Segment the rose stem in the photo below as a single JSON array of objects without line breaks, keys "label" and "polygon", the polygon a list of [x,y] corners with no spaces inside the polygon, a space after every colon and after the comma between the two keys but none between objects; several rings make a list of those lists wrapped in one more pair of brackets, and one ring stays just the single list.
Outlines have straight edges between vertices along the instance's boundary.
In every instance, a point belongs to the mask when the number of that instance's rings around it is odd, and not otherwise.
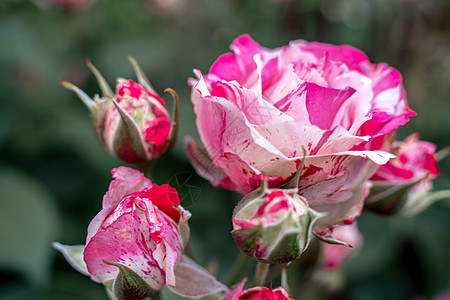
[{"label": "rose stem", "polygon": [[281,286],[285,289],[288,294],[290,294],[290,291],[288,281],[287,265],[284,265],[281,271]]},{"label": "rose stem", "polygon": [[253,286],[260,286],[264,285],[267,275],[269,270],[270,264],[266,263],[258,262],[256,266],[255,274],[253,280]]}]

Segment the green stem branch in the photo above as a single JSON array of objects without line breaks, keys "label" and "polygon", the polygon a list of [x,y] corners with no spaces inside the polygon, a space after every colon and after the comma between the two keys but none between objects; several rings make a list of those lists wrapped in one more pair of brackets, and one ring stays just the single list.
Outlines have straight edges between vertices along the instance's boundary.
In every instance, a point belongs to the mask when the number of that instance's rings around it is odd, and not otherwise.
[{"label": "green stem branch", "polygon": [[254,276],[252,285],[255,286],[260,286],[264,285],[269,270],[270,264],[266,263],[258,262],[256,266],[255,274]]},{"label": "green stem branch", "polygon": [[289,284],[288,283],[288,279],[287,266],[283,266],[281,273],[281,285],[288,294],[290,294]]}]

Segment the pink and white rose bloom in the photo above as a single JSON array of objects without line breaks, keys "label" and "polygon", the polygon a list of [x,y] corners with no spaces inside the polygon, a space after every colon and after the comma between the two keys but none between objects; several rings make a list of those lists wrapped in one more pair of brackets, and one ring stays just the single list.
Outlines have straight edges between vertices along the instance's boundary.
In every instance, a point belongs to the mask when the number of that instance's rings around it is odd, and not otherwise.
[{"label": "pink and white rose bloom", "polygon": [[125,167],[120,167],[112,171],[113,179],[103,199],[103,208],[90,223],[84,253],[84,260],[93,280],[107,285],[115,280],[119,273],[119,268],[104,262],[120,264],[132,270],[144,280],[152,290],[159,290],[165,285],[176,285],[174,270],[181,258],[184,246],[189,236],[189,230],[186,222],[190,214],[181,207],[176,190],[167,185],[160,186],[153,184],[138,171]]},{"label": "pink and white rose bloom", "polygon": [[437,165],[436,148],[435,144],[425,141],[421,141],[418,134],[414,134],[402,141],[394,141],[392,142],[390,151],[396,155],[396,158],[391,160],[386,164],[379,167],[375,174],[370,179],[373,184],[371,193],[367,200],[367,204],[370,209],[383,214],[389,214],[398,212],[407,206],[427,207],[426,196],[432,189],[432,180],[438,176],[439,170]]},{"label": "pink and white rose bloom", "polygon": [[281,48],[269,49],[260,46],[246,34],[237,38],[231,45],[232,52],[220,56],[205,76],[198,70],[193,71],[198,78],[188,81],[192,87],[191,98],[197,118],[196,123],[204,149],[191,139],[186,139],[186,151],[197,172],[215,185],[245,194],[258,188],[264,175],[269,182],[269,187],[279,187],[293,178],[303,159],[304,163],[298,186],[299,194],[306,198],[312,209],[330,214],[319,220],[318,227],[324,229],[339,224],[349,223],[360,214],[364,198],[368,192],[367,179],[371,177],[378,166],[386,163],[393,155],[380,150],[386,136],[408,121],[415,113],[408,108],[401,76],[398,71],[383,63],[373,65],[364,53],[349,46],[340,46],[296,40]]}]

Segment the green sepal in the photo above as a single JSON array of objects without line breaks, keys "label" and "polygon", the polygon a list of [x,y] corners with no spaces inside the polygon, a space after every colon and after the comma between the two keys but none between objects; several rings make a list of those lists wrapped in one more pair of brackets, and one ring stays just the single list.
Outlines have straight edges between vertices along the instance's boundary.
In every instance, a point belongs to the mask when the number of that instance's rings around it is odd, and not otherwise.
[{"label": "green sepal", "polygon": [[90,60],[87,60],[86,64],[91,71],[93,73],[97,80],[104,97],[108,97],[113,98],[114,96],[114,94],[111,88],[105,79],[95,66],[94,66]]},{"label": "green sepal", "polygon": [[[112,147],[114,150],[115,155],[116,155],[123,160],[128,163],[138,163],[143,162],[148,160],[147,150],[144,146],[143,135],[142,137],[141,131],[136,123],[132,117],[125,111],[122,108],[114,98],[112,100],[120,115],[121,119],[116,134],[114,135],[114,139]],[[132,151],[135,158],[127,160],[124,159],[125,153],[130,153],[128,152]]]},{"label": "green sepal", "polygon": [[53,248],[54,248],[62,253],[64,257],[73,268],[84,275],[89,276],[91,275],[88,271],[87,266],[83,258],[84,248],[85,250],[85,245],[76,245],[72,246],[68,245],[64,245],[57,242],[52,243]]},{"label": "green sepal", "polygon": [[113,287],[112,289],[116,298],[119,300],[141,300],[151,296],[156,293],[139,275],[129,268],[121,264],[106,261],[102,261],[109,265],[115,266],[119,269],[119,273],[114,281]]},{"label": "green sepal", "polygon": [[156,94],[155,90],[154,89],[151,85],[150,82],[145,74],[142,70],[137,62],[132,56],[128,56],[127,58],[132,65],[137,77],[139,84],[145,88],[146,89]]},{"label": "green sepal", "polygon": [[404,184],[374,184],[370,191],[370,194],[365,201],[364,209],[368,210],[381,215],[392,215],[398,213],[405,205],[408,200],[408,192],[412,187],[428,177],[429,173],[427,172],[424,176],[412,182]]},{"label": "green sepal", "polygon": [[414,199],[409,199],[407,202],[398,213],[399,216],[404,217],[412,217],[420,213],[426,209],[434,203],[440,200],[446,199],[450,199],[450,190],[441,190],[439,191],[427,192],[423,195],[418,196]]},{"label": "green sepal", "polygon": [[178,133],[179,115],[179,99],[178,94],[174,90],[170,88],[167,88],[163,91],[170,93],[173,98],[174,103],[173,104],[172,124],[170,132],[168,138],[168,142],[165,150],[163,151],[168,151],[172,149],[174,146],[176,142]]},{"label": "green sepal", "polygon": [[232,231],[232,235],[237,244],[240,245],[240,250],[245,254],[253,258],[257,243],[257,240],[259,233],[262,229],[262,224],[259,224],[259,226],[255,226],[248,228],[244,228]]},{"label": "green sepal", "polygon": [[91,98],[83,91],[72,83],[63,80],[59,80],[62,85],[62,86],[71,91],[75,93],[81,100],[86,107],[87,107],[91,114],[91,116],[94,122],[95,123],[97,116],[97,111],[95,101]]},{"label": "green sepal", "polygon": [[[268,258],[265,262],[276,263],[287,263],[291,262],[299,257],[303,250],[300,249],[299,240],[299,232],[290,232],[288,233],[283,233],[283,236],[276,246],[272,249]],[[286,250],[289,249],[289,251]]]},{"label": "green sepal", "polygon": [[330,235],[321,235],[314,232],[314,234],[316,237],[318,239],[323,242],[334,245],[340,245],[348,247],[353,248],[353,246],[347,242],[336,239],[334,236]]},{"label": "green sepal", "polygon": [[216,299],[223,299],[224,294],[228,294],[230,292],[228,288],[218,280],[205,269],[196,263],[191,259],[185,255],[182,255],[181,260],[175,269],[176,284],[174,286],[170,285],[167,286],[169,290],[185,299],[200,299],[204,300],[209,299],[211,300]]},{"label": "green sepal", "polygon": [[[260,205],[264,202],[263,198],[266,193],[268,189],[268,184],[264,176],[261,182],[261,186],[255,190],[246,195],[235,207],[233,211],[233,218],[238,219],[245,219],[250,217],[257,208]],[[248,208],[254,205],[254,209],[250,209]]]},{"label": "green sepal", "polygon": [[[275,226],[267,227],[268,231],[272,229],[271,227],[277,227],[273,233],[267,236],[276,236],[277,230],[279,236],[282,235],[271,250],[267,262],[276,263],[288,263],[298,258],[307,248],[311,240],[315,223],[326,214],[317,212],[310,208],[308,208],[309,219],[305,225],[298,222],[291,211],[290,215],[284,220],[286,221],[280,223]],[[286,225],[284,224],[290,222],[297,225],[291,225],[292,229],[282,232],[282,231]],[[285,250],[289,248],[289,251]],[[304,226],[305,229],[301,228]]]},{"label": "green sepal", "polygon": [[313,231],[315,224],[319,219],[324,217],[328,215],[329,214],[325,213],[318,212],[309,207],[308,208],[308,212],[310,216],[309,224],[307,225],[307,229],[305,232],[305,242],[306,240],[304,247],[302,251],[306,250],[309,245],[311,238],[313,234]]}]

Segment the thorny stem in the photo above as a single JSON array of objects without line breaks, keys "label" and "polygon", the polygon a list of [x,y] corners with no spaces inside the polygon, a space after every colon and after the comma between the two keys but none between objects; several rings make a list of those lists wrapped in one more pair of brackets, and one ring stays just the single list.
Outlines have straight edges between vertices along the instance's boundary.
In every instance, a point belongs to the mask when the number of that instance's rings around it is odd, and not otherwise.
[{"label": "thorny stem", "polygon": [[248,266],[251,261],[250,257],[241,252],[239,252],[239,256],[238,257],[235,261],[228,274],[226,282],[227,286],[230,286],[234,284],[239,281],[247,269]]},{"label": "thorny stem", "polygon": [[254,276],[252,285],[255,286],[260,286],[264,285],[267,275],[269,270],[270,264],[266,263],[258,262],[256,266],[255,274]]}]

